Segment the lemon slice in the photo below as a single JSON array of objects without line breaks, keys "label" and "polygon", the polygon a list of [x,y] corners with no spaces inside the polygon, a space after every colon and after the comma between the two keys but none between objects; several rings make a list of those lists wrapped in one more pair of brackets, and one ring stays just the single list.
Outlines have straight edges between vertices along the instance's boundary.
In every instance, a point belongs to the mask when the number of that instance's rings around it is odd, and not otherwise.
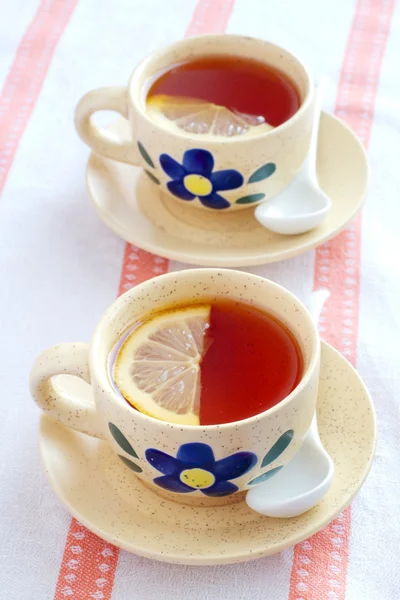
[{"label": "lemon slice", "polygon": [[160,420],[189,425],[199,425],[200,393],[200,362],[205,350],[205,335],[209,326],[211,306],[203,305],[174,310],[157,315],[134,330],[125,341],[118,354],[113,374],[115,382],[122,394],[136,409]]},{"label": "lemon slice", "polygon": [[176,97],[159,94],[147,99],[147,108],[149,116],[155,121],[169,129],[178,129],[195,134],[206,134],[218,137],[231,137],[239,135],[253,135],[269,131],[274,128],[266,122],[262,116],[255,116],[228,109],[222,106],[198,99],[183,97]]}]

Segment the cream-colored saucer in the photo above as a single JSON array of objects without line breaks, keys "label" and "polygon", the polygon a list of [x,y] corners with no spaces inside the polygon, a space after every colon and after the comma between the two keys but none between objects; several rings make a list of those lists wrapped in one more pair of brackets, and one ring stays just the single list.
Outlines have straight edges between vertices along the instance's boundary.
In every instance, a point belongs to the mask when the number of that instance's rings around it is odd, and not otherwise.
[{"label": "cream-colored saucer", "polygon": [[[282,260],[302,253],[318,245],[337,234],[354,216],[361,207],[368,180],[368,166],[365,151],[353,132],[336,117],[323,113],[321,118],[320,137],[318,151],[318,176],[321,187],[333,200],[332,209],[319,227],[305,234],[292,236],[285,236],[273,233],[262,227],[253,216],[254,207],[230,213],[197,209],[188,202],[172,199],[151,182],[142,169],[106,159],[94,154],[90,156],[87,171],[87,184],[95,209],[104,223],[123,239],[143,249],[167,258],[204,266],[234,267],[255,265]],[[128,135],[128,126],[126,120],[119,120],[109,129],[122,135]]]},{"label": "cream-colored saucer", "polygon": [[302,516],[290,519],[275,519],[264,517],[252,511],[244,502],[210,508],[181,505],[161,497],[143,485],[140,481],[118,458],[105,443],[65,428],[44,415],[41,420],[39,439],[40,452],[49,482],[61,501],[80,522],[104,539],[128,551],[157,560],[186,564],[220,564],[249,560],[278,552],[307,538],[322,528],[348,505],[368,474],[375,449],[376,427],[374,411],[368,392],[356,371],[341,355],[326,343],[322,343],[322,358],[318,410],[318,422],[322,441],[335,463],[335,475],[331,488],[321,503]]}]

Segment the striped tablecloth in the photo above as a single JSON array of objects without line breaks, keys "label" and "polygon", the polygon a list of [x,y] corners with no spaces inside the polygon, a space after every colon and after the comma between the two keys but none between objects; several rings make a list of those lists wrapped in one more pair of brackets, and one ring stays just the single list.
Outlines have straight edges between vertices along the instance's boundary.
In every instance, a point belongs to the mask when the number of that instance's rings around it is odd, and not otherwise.
[{"label": "striped tablecloth", "polygon": [[[214,600],[396,600],[400,597],[399,560],[400,530],[399,499],[399,379],[400,299],[399,236],[399,143],[400,139],[399,96],[400,6],[393,0],[339,0],[330,3],[313,0],[118,0],[16,0],[2,5],[0,24],[0,169],[1,378],[0,545],[1,567],[0,598],[6,600],[111,600]],[[187,267],[152,256],[124,243],[104,227],[91,208],[83,179],[88,150],[75,135],[72,120],[74,106],[83,92],[102,85],[124,84],[137,61],[159,46],[187,35],[223,31],[248,34],[275,41],[299,54],[317,76],[330,75],[326,108],[341,117],[354,129],[368,149],[373,175],[364,211],[340,236],[316,250],[287,262],[251,269],[282,284],[306,301],[313,288],[328,287],[332,294],[321,321],[321,334],[357,366],[374,396],[380,431],[376,460],[369,478],[352,505],[320,534],[278,555],[242,565],[196,568],[156,563],[121,551],[97,538],[68,515],[47,484],[39,460],[36,443],[39,413],[28,395],[27,376],[34,358],[42,348],[61,341],[87,340],[97,320],[116,295],[154,274]]]}]

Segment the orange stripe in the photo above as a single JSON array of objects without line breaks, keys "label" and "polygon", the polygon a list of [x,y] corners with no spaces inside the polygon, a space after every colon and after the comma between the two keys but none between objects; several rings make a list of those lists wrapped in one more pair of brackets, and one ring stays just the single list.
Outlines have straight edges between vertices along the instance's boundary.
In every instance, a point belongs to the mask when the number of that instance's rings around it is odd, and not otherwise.
[{"label": "orange stripe", "polygon": [[3,188],[17,149],[32,112],[40,93],[57,44],[74,10],[77,0],[43,0],[19,45],[16,55],[5,82],[0,99],[0,193]]},{"label": "orange stripe", "polygon": [[[93,599],[98,600],[107,600],[111,598],[112,591],[119,554],[119,549],[103,540],[87,529],[74,518],[72,518],[66,542],[55,593],[55,600],[64,600],[69,597],[79,600]],[[136,285],[150,278],[168,271],[168,261],[126,243],[118,293],[119,296]]]},{"label": "orange stripe", "polygon": [[[118,559],[119,549],[107,543],[85,528],[72,518],[66,542],[55,593],[55,600],[64,600],[69,597],[79,600],[110,600]],[[122,269],[118,294],[120,295],[132,287],[150,278],[168,271],[168,260],[154,255],[126,243],[124,254]],[[206,33],[215,33],[224,31],[233,7],[234,0],[199,0],[196,6],[185,37]],[[84,534],[78,556],[72,556],[73,552],[72,548],[76,546],[76,531],[80,535]],[[105,563],[107,570],[103,573],[99,574],[100,565]],[[105,552],[107,556],[107,561],[103,560]]]},{"label": "orange stripe", "polygon": [[[118,549],[95,536],[76,520],[72,519],[68,534],[62,563],[57,585],[55,598],[64,600],[68,598],[83,600],[93,599],[98,600],[103,600],[111,597],[115,570],[118,556]],[[90,564],[84,557],[91,557]]]},{"label": "orange stripe", "polygon": [[168,260],[164,258],[154,255],[126,243],[125,249],[118,296],[135,286],[150,278],[168,272]]},{"label": "orange stripe", "polygon": [[234,0],[199,0],[196,6],[191,20],[187,29],[185,37],[190,37],[207,33],[220,33],[225,31],[231,13],[234,5]]},{"label": "orange stripe", "polygon": [[[339,85],[335,113],[347,122],[368,147],[373,121],[375,100],[379,82],[379,73],[390,29],[395,0],[358,0],[346,50]],[[343,233],[317,249],[314,279],[314,288],[329,288],[331,295],[321,316],[320,332],[327,341],[338,349],[355,365],[357,353],[358,323],[360,284],[361,216],[358,216]],[[351,521],[351,511],[349,507],[325,529],[308,540],[295,547],[290,586],[289,600],[345,600]]]}]

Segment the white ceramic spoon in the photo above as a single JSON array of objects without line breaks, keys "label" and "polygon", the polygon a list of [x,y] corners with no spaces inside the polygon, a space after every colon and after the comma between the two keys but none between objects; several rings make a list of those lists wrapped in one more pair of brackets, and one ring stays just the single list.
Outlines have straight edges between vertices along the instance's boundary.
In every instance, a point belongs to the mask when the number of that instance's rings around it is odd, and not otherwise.
[{"label": "white ceramic spoon", "polygon": [[307,156],[301,168],[294,181],[287,186],[284,190],[273,199],[259,205],[255,210],[255,218],[265,227],[277,233],[290,235],[304,233],[318,226],[331,208],[332,201],[319,186],[316,170],[316,165],[319,125],[321,113],[322,98],[325,90],[327,79],[322,77],[315,92],[313,123],[309,148]]},{"label": "white ceramic spoon", "polygon": [[[301,447],[292,460],[280,471],[270,479],[254,487],[247,492],[246,501],[249,507],[265,516],[282,518],[295,517],[309,510],[321,500],[328,490],[332,481],[334,473],[334,463],[322,445],[318,431],[316,416],[315,414],[311,426]],[[325,300],[329,295],[329,291],[321,290],[313,293],[310,311],[313,318],[317,324]]]}]

